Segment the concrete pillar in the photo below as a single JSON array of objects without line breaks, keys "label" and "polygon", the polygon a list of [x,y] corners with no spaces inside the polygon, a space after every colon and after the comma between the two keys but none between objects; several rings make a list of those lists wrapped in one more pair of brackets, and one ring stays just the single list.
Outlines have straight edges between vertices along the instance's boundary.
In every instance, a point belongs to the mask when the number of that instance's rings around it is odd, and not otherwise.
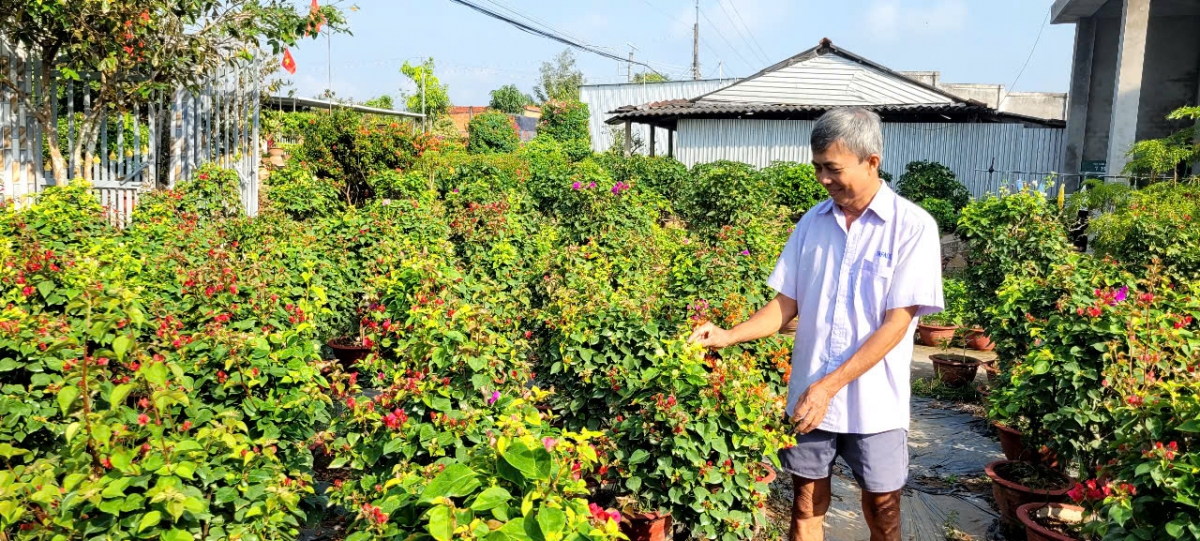
[{"label": "concrete pillar", "polygon": [[1141,101],[1142,83],[1148,25],[1150,17],[1150,0],[1123,0],[1123,4],[1116,71],[1116,79],[1106,167],[1109,175],[1120,175],[1127,161],[1126,154],[1136,141],[1139,105]]},{"label": "concrete pillar", "polygon": [[1079,20],[1076,24],[1071,80],[1065,114],[1066,124],[1063,162],[1059,171],[1066,176],[1064,180],[1072,191],[1077,190],[1082,178],[1071,176],[1080,174],[1090,97],[1096,24],[1094,18],[1085,18]]},{"label": "concrete pillar", "polygon": [[626,120],[624,124],[625,131],[624,138],[624,156],[628,158],[632,153],[632,121]]}]

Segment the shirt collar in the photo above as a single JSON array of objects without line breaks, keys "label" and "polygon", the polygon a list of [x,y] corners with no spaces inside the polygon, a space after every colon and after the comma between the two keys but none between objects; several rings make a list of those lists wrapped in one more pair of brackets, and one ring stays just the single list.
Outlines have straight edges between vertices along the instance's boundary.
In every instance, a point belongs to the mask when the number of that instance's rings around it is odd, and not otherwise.
[{"label": "shirt collar", "polygon": [[[887,183],[881,180],[881,184],[880,188],[866,209],[872,212],[885,222],[889,221],[894,216],[895,210],[894,202],[897,195],[889,187]],[[819,213],[823,214],[831,212],[836,205],[831,198],[815,210]]]}]

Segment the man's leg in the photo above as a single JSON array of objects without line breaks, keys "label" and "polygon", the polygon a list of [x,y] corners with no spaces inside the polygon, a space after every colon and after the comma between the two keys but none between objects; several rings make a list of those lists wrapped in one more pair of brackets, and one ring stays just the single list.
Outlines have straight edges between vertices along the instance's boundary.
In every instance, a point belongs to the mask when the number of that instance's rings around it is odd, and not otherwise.
[{"label": "man's leg", "polygon": [[882,493],[868,492],[864,490],[862,494],[862,506],[865,519],[871,534],[870,541],[901,541],[901,491]]},{"label": "man's leg", "polygon": [[790,541],[824,541],[823,532],[824,518],[830,504],[831,478],[827,477],[815,480],[793,475],[792,477],[794,497],[790,529]]}]

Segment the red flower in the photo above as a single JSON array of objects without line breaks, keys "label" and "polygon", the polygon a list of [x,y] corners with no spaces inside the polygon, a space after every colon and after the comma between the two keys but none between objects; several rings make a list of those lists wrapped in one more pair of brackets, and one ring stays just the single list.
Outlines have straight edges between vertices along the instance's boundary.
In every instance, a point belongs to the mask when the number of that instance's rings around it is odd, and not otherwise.
[{"label": "red flower", "polygon": [[102,458],[100,462],[103,467],[107,469],[112,469],[112,464],[110,458],[106,456],[106,457]]},{"label": "red flower", "polygon": [[181,431],[187,432],[192,426],[192,424],[190,420],[186,420],[182,423],[181,427]]},{"label": "red flower", "polygon": [[149,408],[150,404],[149,400],[147,398],[143,397],[143,398],[139,399],[138,404],[142,409],[146,409]]},{"label": "red flower", "polygon": [[1139,300],[1145,303],[1151,303],[1154,299],[1154,295],[1147,292],[1139,295]]},{"label": "red flower", "polygon": [[31,286],[27,286],[22,289],[22,294],[26,297],[28,297],[32,295],[35,289]]},{"label": "red flower", "polygon": [[149,416],[144,413],[138,415],[137,420],[138,424],[142,426],[145,426],[149,421]]}]

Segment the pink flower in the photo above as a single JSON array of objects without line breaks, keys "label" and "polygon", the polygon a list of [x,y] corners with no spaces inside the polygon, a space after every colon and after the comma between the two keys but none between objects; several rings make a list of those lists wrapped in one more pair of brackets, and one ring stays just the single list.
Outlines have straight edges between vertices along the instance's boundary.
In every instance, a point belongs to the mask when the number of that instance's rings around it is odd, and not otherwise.
[{"label": "pink flower", "polygon": [[1085,492],[1084,487],[1082,483],[1078,483],[1066,493],[1074,501],[1078,503],[1083,501],[1085,497]]},{"label": "pink flower", "polygon": [[1115,293],[1113,300],[1116,302],[1122,302],[1127,299],[1128,290],[1128,286],[1123,286]]},{"label": "pink flower", "polygon": [[490,406],[496,403],[500,399],[501,395],[499,391],[494,391],[486,400],[486,405]]},{"label": "pink flower", "polygon": [[147,414],[143,413],[138,415],[137,421],[140,426],[145,426],[149,422],[149,418]]},{"label": "pink flower", "polygon": [[552,451],[555,446],[557,442],[556,442],[555,438],[549,437],[545,437],[542,441],[544,446],[547,451]]},{"label": "pink flower", "polygon": [[750,251],[748,249],[744,249],[740,254],[744,256],[748,256],[750,255]]},{"label": "pink flower", "polygon": [[572,189],[575,190],[580,190],[582,186],[580,182],[579,181],[575,181],[572,185]]}]

